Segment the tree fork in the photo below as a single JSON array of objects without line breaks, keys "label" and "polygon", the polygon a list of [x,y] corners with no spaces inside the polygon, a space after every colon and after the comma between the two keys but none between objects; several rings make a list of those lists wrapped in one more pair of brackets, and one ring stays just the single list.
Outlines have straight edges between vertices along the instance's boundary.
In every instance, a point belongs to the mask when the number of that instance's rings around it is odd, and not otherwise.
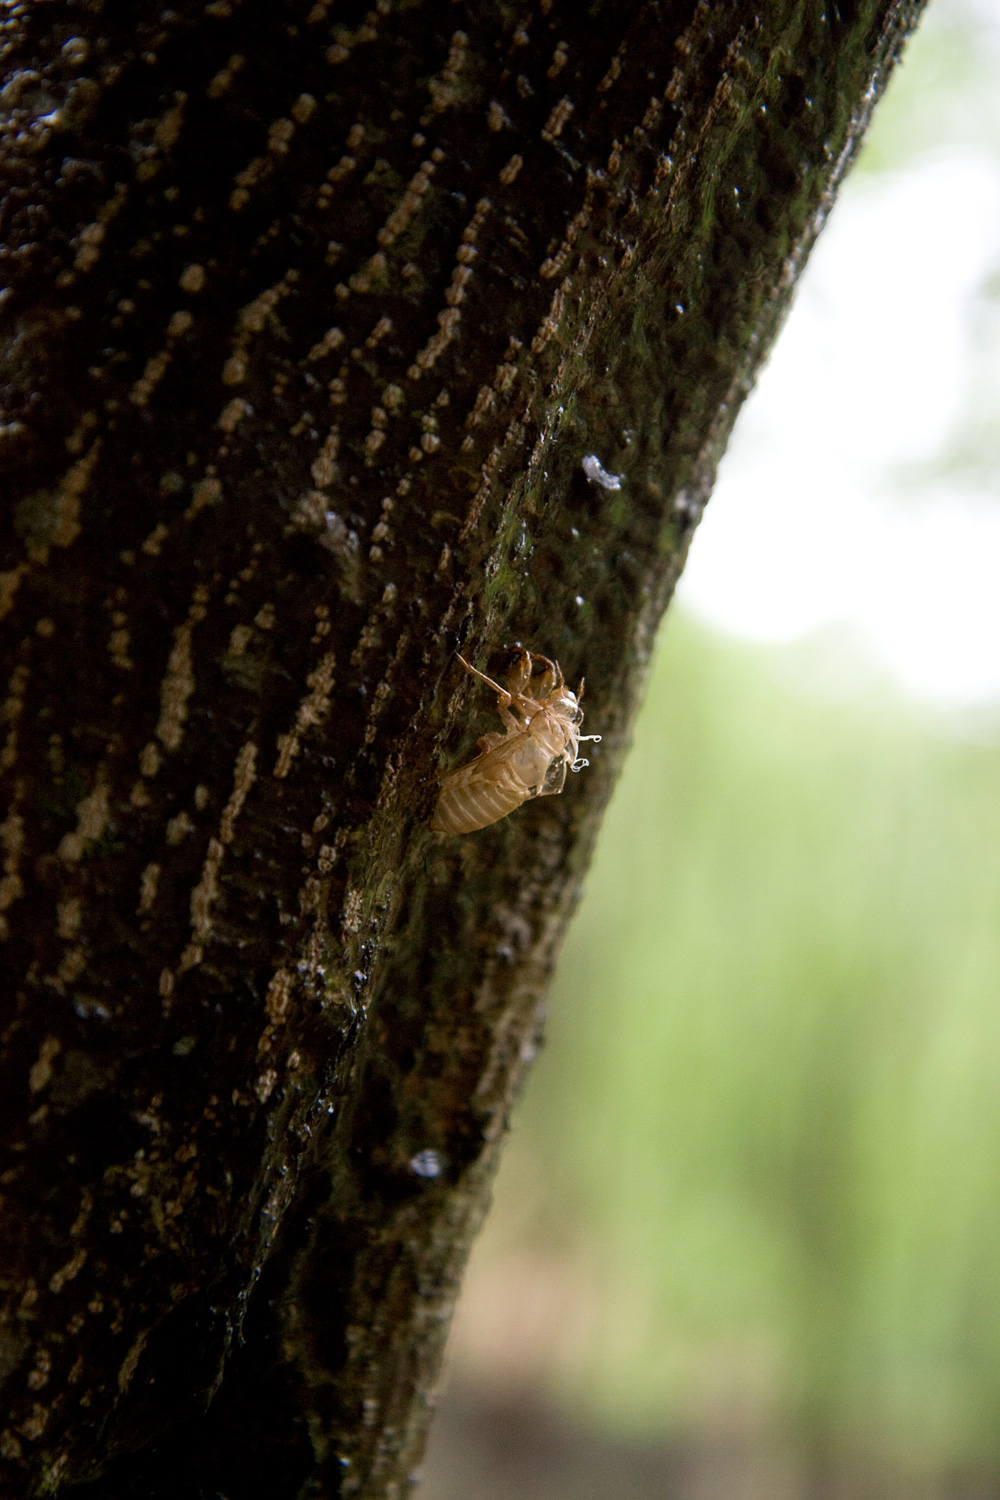
[{"label": "tree fork", "polygon": [[[530,13],[483,0],[174,4],[59,1],[7,9],[0,146],[3,253],[0,827],[2,1160],[0,1485],[8,1496],[400,1497],[417,1469],[453,1301],[521,1077],[539,1043],[545,986],[624,747],[655,633],[732,425],[921,0],[774,0],[756,14],[739,0],[624,0],[612,7],[543,0]],[[587,728],[605,736],[591,768],[566,789],[467,839],[429,832],[438,771],[463,760],[493,710],[454,660],[456,648],[494,675],[518,641],[587,679]]]}]

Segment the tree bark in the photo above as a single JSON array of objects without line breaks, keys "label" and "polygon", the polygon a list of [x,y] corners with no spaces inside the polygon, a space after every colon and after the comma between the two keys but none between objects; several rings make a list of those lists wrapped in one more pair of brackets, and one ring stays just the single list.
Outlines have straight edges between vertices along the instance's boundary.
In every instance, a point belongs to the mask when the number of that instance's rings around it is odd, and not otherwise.
[{"label": "tree bark", "polygon": [[[415,1475],[466,1249],[483,1215],[511,1101],[540,1040],[545,986],[622,753],[653,640],[728,434],[921,0],[775,0],[756,14],[740,0],[624,0],[612,7],[543,0],[530,12],[483,0],[176,4],[14,3],[4,24],[2,480],[2,1041],[3,1169],[0,1478],[4,1495],[399,1497]],[[589,771],[503,822],[464,839],[429,832],[438,772],[467,758],[476,733],[497,728],[491,697],[458,669],[456,647],[495,674],[516,642],[558,658],[573,684],[586,671],[587,728],[605,737]]]}]

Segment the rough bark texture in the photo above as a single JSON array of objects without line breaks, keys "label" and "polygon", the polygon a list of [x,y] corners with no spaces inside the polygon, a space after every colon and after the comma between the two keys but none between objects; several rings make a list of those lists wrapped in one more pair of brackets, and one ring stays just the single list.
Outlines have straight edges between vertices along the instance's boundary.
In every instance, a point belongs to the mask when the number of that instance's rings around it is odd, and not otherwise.
[{"label": "rough bark texture", "polygon": [[[9,5],[4,25],[2,474],[2,1078],[0,1487],[5,1495],[296,1497],[401,1496],[416,1471],[449,1316],[470,1239],[482,1217],[511,1099],[539,1041],[544,987],[624,745],[653,637],[733,420],[920,0],[794,0],[591,4],[543,0],[527,12],[497,0],[173,4],[39,1]],[[501,824],[462,840],[428,832],[436,775],[496,723],[488,696],[456,668],[456,646],[496,673],[515,641],[558,657],[572,682],[586,671],[588,728],[606,736],[592,770]],[[585,454],[622,478],[620,490],[587,481]]]}]

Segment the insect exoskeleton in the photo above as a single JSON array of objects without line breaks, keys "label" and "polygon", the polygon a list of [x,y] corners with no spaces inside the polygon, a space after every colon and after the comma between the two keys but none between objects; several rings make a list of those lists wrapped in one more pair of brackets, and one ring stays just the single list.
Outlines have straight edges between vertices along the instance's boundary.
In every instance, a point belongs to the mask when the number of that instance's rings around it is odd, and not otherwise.
[{"label": "insect exoskeleton", "polygon": [[567,769],[580,770],[589,763],[578,756],[580,740],[600,741],[600,735],[581,736],[583,681],[576,693],[567,687],[558,663],[521,649],[503,687],[458,657],[464,669],[495,691],[505,733],[488,733],[477,740],[480,752],[472,761],[444,776],[431,827],[442,833],[469,833],[496,822],[533,797],[558,794],[563,790]]}]

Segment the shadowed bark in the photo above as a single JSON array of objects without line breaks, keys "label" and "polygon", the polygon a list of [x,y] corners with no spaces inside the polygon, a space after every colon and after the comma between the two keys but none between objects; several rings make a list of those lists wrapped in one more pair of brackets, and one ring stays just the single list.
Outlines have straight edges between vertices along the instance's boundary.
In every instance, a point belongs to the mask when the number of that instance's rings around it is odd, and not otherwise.
[{"label": "shadowed bark", "polygon": [[[2,469],[0,533],[2,1050],[0,1485],[6,1496],[400,1497],[417,1469],[449,1317],[469,1243],[482,1217],[512,1098],[539,1042],[545,986],[624,747],[650,648],[731,425],[921,0],[775,0],[755,13],[740,0],[540,4],[523,12],[498,0],[174,4],[59,0],[11,7],[4,23]],[[572,684],[586,671],[587,729],[605,737],[589,771],[500,824],[463,839],[429,832],[437,778],[497,724],[491,697],[458,669],[455,648],[495,675],[515,642],[558,658]]]}]

